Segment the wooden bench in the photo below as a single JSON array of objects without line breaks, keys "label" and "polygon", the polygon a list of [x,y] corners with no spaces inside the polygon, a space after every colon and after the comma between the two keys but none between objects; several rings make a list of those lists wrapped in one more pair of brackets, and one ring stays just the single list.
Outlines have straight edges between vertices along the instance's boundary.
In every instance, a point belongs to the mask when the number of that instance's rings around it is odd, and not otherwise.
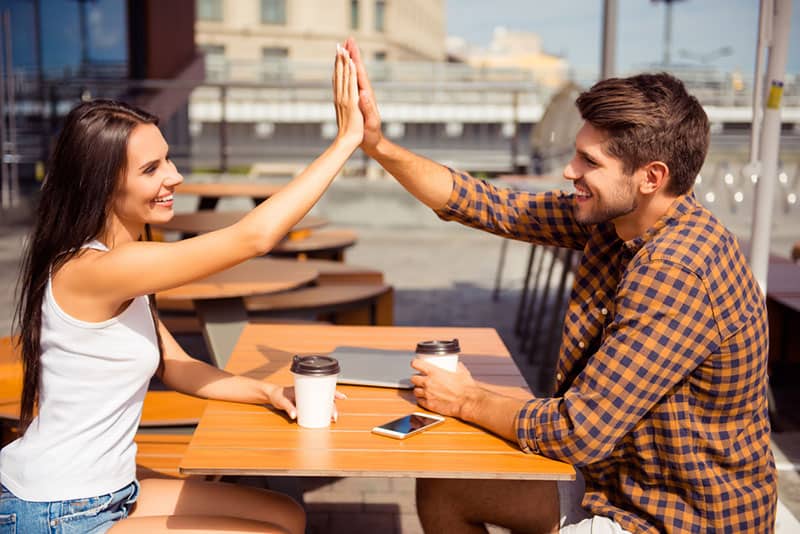
[{"label": "wooden bench", "polygon": [[[141,478],[148,476],[179,476],[178,465],[188,444],[194,429],[208,401],[172,391],[148,391],[144,400],[139,432],[136,437],[139,450],[137,457],[137,475]],[[22,364],[10,337],[2,337],[0,341],[0,447],[17,438],[22,388]]]},{"label": "wooden bench", "polygon": [[[341,305],[334,320],[338,324],[370,324],[368,313],[354,311],[349,304],[362,301],[365,290],[364,286],[371,285],[384,286],[383,272],[374,269],[323,259],[307,259],[302,262],[318,271],[319,275],[315,282],[320,286],[355,286],[351,289],[338,291]],[[160,299],[158,303],[160,318],[172,333],[197,333],[201,331],[199,323],[194,315],[194,309],[192,301]],[[310,292],[298,300],[302,306],[286,307],[279,314],[273,302],[270,312],[274,316],[309,309],[309,299],[314,297],[315,292]],[[387,316],[387,311],[391,311],[392,303],[388,297],[383,297],[377,321],[383,324],[393,320],[393,315]],[[317,297],[323,297],[327,306],[334,304],[330,300],[332,291],[316,292]],[[360,305],[365,311],[368,307],[368,303],[364,302]],[[297,320],[296,316],[292,319],[286,318],[282,320],[290,321]],[[274,296],[288,295],[290,293],[279,293]],[[384,290],[376,290],[380,295]],[[302,288],[303,291],[310,288]]]},{"label": "wooden bench", "polygon": [[334,284],[307,287],[288,292],[245,298],[245,304],[250,316],[270,316],[289,313],[312,313],[319,319],[326,319],[335,324],[360,324],[388,326],[393,324],[393,287],[385,284]]},{"label": "wooden bench", "polygon": [[[185,453],[193,433],[152,433],[141,431],[134,436],[137,447],[136,465],[137,479],[150,478],[188,478],[180,474],[178,466]],[[18,429],[16,424],[4,425],[0,448],[18,438]]]},{"label": "wooden bench", "polygon": [[178,467],[181,460],[185,454],[192,436],[191,433],[184,434],[174,433],[167,434],[151,433],[140,431],[135,438],[137,449],[136,463],[137,467],[137,479],[152,478],[188,478],[180,473]]},{"label": "wooden bench", "polygon": [[[245,304],[251,321],[291,323],[302,322],[326,322],[335,324],[388,326],[393,324],[393,289],[391,285],[370,283],[360,284],[346,284],[341,282],[317,286],[312,286],[282,293],[245,298]],[[176,301],[167,303],[164,307],[159,303],[160,319],[171,332],[185,334],[201,332],[201,327],[191,307],[181,302]]]}]

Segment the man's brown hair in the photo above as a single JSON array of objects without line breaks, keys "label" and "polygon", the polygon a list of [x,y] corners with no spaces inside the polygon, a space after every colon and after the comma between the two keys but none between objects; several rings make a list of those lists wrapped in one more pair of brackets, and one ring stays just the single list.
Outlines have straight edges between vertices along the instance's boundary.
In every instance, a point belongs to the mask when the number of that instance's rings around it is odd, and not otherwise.
[{"label": "man's brown hair", "polygon": [[697,99],[689,94],[680,80],[666,73],[642,74],[626,78],[611,78],[599,82],[578,97],[576,103],[583,119],[596,128],[606,132],[608,136],[606,147],[608,153],[622,162],[624,172],[629,175],[651,161],[662,161],[669,167],[670,175],[666,191],[676,196],[687,193],[691,189],[703,163],[709,146],[709,122],[706,114]]}]

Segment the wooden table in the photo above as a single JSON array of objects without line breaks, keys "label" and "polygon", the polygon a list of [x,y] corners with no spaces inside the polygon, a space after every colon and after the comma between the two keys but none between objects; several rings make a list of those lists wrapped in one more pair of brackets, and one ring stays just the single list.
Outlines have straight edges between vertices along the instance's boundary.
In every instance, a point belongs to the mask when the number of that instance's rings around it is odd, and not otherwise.
[{"label": "wooden table", "polygon": [[259,258],[255,258],[206,278],[178,287],[157,294],[157,301],[193,301],[197,316],[203,330],[203,334],[212,359],[221,367],[225,365],[247,321],[247,312],[244,302],[244,297],[263,295],[294,289],[314,281],[318,275],[318,271],[313,267],[294,260]]},{"label": "wooden table", "polygon": [[[516,443],[510,443],[479,428],[449,417],[444,423],[406,440],[396,440],[372,434],[372,427],[420,409],[411,391],[388,388],[340,385],[339,390],[347,394],[349,399],[338,401],[339,421],[326,429],[305,429],[268,407],[213,401],[209,402],[180,466],[183,474],[323,476],[543,479],[574,479],[574,469],[568,464],[521,452]],[[495,330],[486,328],[369,327],[317,325],[279,325],[253,324],[246,327],[226,368],[230,371],[287,385],[292,383],[289,365],[293,354],[325,354],[342,345],[411,351],[419,340],[459,338],[462,349],[462,360],[476,377],[494,390],[521,397],[529,397],[525,382]]]},{"label": "wooden table", "polygon": [[270,197],[282,188],[284,184],[280,184],[260,182],[211,182],[201,183],[194,182],[181,184],[176,190],[176,194],[184,194],[197,195],[199,199],[198,210],[214,210],[221,197],[248,197],[252,199],[253,203],[257,204]]},{"label": "wooden table", "polygon": [[[184,238],[220,229],[232,225],[244,217],[250,211],[227,211],[203,210],[198,212],[177,214],[169,221],[155,227],[161,230],[181,232]],[[307,215],[290,230],[287,238],[291,240],[305,237],[310,231],[328,225],[328,220],[322,217]]]}]

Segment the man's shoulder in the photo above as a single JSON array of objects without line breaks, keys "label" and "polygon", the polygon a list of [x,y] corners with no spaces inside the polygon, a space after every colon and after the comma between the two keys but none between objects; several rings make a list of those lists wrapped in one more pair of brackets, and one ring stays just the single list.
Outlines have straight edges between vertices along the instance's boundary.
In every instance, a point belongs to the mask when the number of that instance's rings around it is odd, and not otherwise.
[{"label": "man's shoulder", "polygon": [[645,245],[649,261],[665,261],[678,264],[691,271],[702,278],[706,278],[722,260],[746,267],[746,260],[735,236],[705,207],[695,204],[691,209],[670,218],[663,229]]}]

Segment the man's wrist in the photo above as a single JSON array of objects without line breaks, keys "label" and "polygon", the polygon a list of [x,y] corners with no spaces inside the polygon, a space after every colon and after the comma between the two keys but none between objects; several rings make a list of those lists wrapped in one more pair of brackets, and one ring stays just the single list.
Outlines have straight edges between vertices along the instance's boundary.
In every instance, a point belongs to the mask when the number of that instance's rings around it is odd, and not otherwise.
[{"label": "man's wrist", "polygon": [[478,423],[479,415],[486,398],[486,391],[476,385],[472,385],[467,388],[460,408],[458,417],[466,422]]},{"label": "man's wrist", "polygon": [[370,146],[362,146],[362,148],[369,157],[380,163],[389,155],[392,144],[388,139],[381,135],[378,142]]}]

